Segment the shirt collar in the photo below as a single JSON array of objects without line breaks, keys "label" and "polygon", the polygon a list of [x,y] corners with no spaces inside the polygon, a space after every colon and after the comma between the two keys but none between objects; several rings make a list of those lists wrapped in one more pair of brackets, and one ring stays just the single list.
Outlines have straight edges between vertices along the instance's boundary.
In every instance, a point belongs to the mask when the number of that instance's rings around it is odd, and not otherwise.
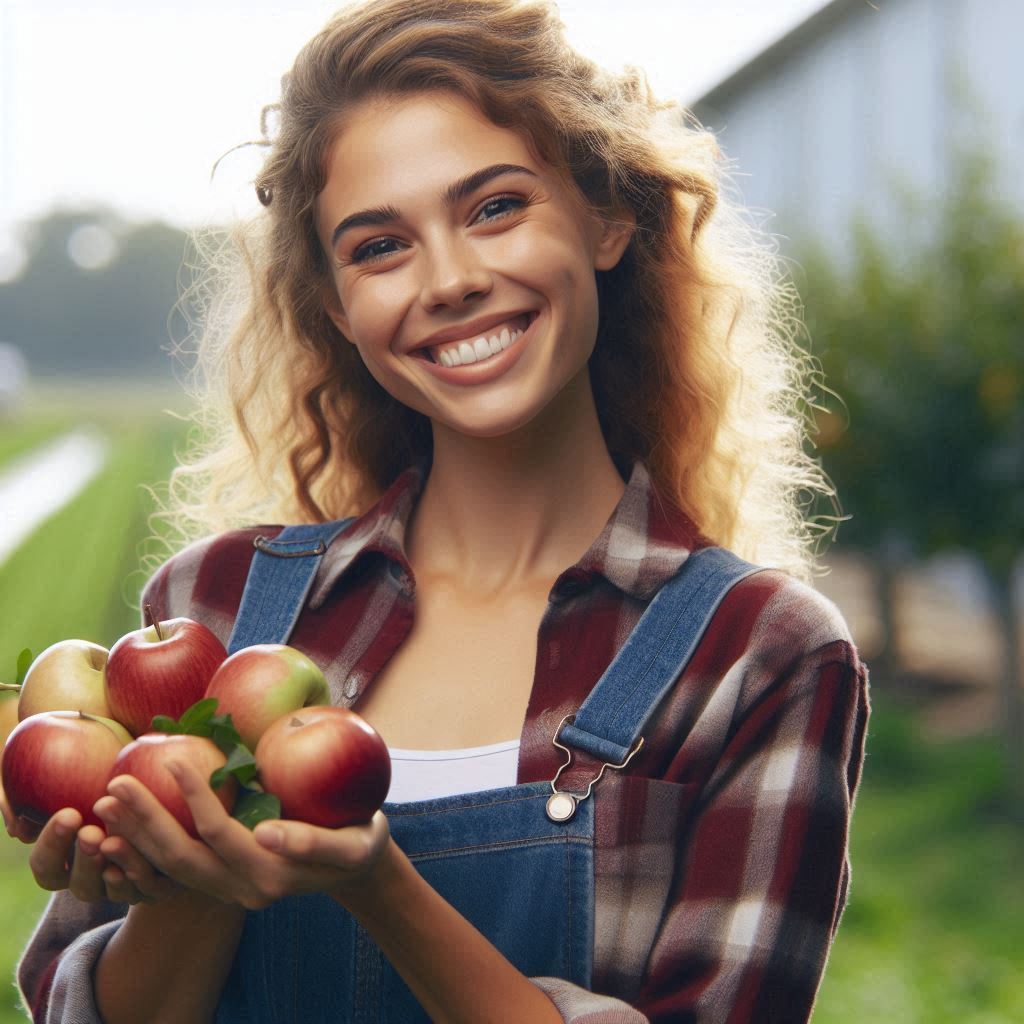
[{"label": "shirt collar", "polygon": [[[664,500],[654,486],[646,467],[638,461],[633,465],[626,488],[602,532],[578,562],[560,575],[551,595],[554,599],[583,590],[600,576],[628,595],[647,602],[680,567],[693,549],[704,543],[691,520]],[[409,519],[424,485],[429,463],[422,461],[403,472],[373,506],[349,526],[330,546],[319,568],[309,604],[315,609],[324,603],[333,587],[353,565],[372,552],[383,556],[398,569],[412,573],[403,546]]]}]

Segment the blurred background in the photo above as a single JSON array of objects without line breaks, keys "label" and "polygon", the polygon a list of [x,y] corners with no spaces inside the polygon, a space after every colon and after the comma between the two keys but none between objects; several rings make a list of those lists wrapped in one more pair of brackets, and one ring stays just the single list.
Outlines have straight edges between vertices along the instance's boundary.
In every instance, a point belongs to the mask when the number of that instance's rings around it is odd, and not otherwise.
[{"label": "blurred background", "polygon": [[[874,716],[852,838],[853,886],[813,1019],[824,1024],[868,1021],[1001,1024],[1024,1020],[1024,701],[1021,628],[1024,592],[1024,78],[1016,51],[1024,34],[1024,6],[1016,0],[721,0],[717,3],[635,0],[624,17],[622,0],[565,1],[560,10],[578,46],[607,66],[641,65],[658,92],[692,107],[735,162],[734,188],[776,240],[805,302],[809,346],[829,386],[813,400],[818,452],[836,484],[844,515],[818,584],[843,610],[872,672]],[[170,353],[184,326],[171,313],[187,268],[186,232],[250,212],[258,150],[226,151],[258,135],[259,114],[297,50],[335,6],[324,2],[181,0],[170,6],[101,0],[85,10],[67,0],[0,0],[0,679],[14,679],[18,654],[74,635],[108,645],[136,624],[143,555],[153,551],[150,488],[165,480],[186,437],[183,363]],[[46,899],[27,873],[24,848],[0,841],[0,975],[6,978]],[[12,987],[0,997],[0,1024],[22,1019]]]}]

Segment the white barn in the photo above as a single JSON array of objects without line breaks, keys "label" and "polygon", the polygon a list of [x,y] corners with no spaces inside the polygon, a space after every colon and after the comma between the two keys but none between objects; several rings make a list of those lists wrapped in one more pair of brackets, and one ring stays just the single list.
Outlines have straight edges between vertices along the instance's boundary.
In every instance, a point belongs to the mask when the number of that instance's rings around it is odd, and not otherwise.
[{"label": "white barn", "polygon": [[848,254],[851,218],[861,217],[886,240],[899,245],[906,237],[906,191],[927,209],[949,184],[951,159],[957,145],[983,146],[996,161],[998,190],[1024,214],[1024,0],[833,0],[693,103],[698,120],[715,131],[724,150],[738,165],[737,185],[747,206],[775,213],[768,229],[795,242],[817,239],[840,261]]}]

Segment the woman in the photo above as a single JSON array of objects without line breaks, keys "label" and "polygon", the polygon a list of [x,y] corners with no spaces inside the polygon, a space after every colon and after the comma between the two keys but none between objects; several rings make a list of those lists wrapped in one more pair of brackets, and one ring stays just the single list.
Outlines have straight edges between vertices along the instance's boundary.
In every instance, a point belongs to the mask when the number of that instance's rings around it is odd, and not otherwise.
[{"label": "woman", "polygon": [[[180,513],[207,533],[157,571],[144,596],[158,615],[199,617],[235,647],[270,638],[256,604],[290,620],[281,634],[325,667],[335,701],[358,709],[392,747],[397,787],[370,824],[331,831],[293,822],[263,822],[252,834],[227,816],[192,765],[177,772],[203,839],[191,841],[138,782],[118,778],[96,808],[105,830],[62,810],[38,837],[31,862],[39,883],[58,892],[20,967],[21,986],[37,1018],[122,1020],[791,1021],[807,1019],[847,890],[846,838],[867,720],[866,676],[836,611],[802,583],[812,534],[796,509],[800,492],[825,488],[802,448],[800,365],[773,260],[721,200],[714,140],[650,97],[638,76],[608,76],[568,48],[550,4],[509,0],[380,0],[342,13],[304,48],[285,84],[258,193],[267,211],[237,247],[249,284],[205,309],[206,380],[228,407],[216,445],[175,475]],[[692,632],[695,646],[655,669],[644,659]],[[694,596],[722,572],[735,574],[706,612]],[[708,549],[714,543],[774,567],[761,573]],[[288,534],[256,522],[314,524]],[[624,731],[603,730],[613,704]]]}]

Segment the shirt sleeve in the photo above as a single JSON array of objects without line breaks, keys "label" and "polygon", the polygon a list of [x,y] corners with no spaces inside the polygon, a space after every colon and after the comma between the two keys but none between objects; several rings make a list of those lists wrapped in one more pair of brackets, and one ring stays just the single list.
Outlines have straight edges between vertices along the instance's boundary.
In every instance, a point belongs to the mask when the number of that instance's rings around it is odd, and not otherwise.
[{"label": "shirt sleeve", "polygon": [[53,895],[18,964],[17,981],[23,1000],[35,1024],[103,1024],[95,1002],[92,980],[95,965],[107,943],[116,931],[127,912],[127,905],[107,902],[82,903],[65,890]]},{"label": "shirt sleeve", "polygon": [[749,1024],[754,1021],[798,1024],[809,1019],[829,951],[846,901],[850,874],[847,847],[849,825],[861,769],[868,711],[866,673],[849,644],[837,642],[800,658],[767,681],[748,665],[737,669],[747,680],[737,701],[722,753],[680,835],[680,854],[669,907],[651,952],[637,1004],[652,1022],[691,1022],[695,1024]]},{"label": "shirt sleeve", "polygon": [[616,998],[591,992],[566,980],[552,977],[535,977],[530,980],[551,999],[567,1024],[648,1024],[648,1018],[637,1009]]}]

